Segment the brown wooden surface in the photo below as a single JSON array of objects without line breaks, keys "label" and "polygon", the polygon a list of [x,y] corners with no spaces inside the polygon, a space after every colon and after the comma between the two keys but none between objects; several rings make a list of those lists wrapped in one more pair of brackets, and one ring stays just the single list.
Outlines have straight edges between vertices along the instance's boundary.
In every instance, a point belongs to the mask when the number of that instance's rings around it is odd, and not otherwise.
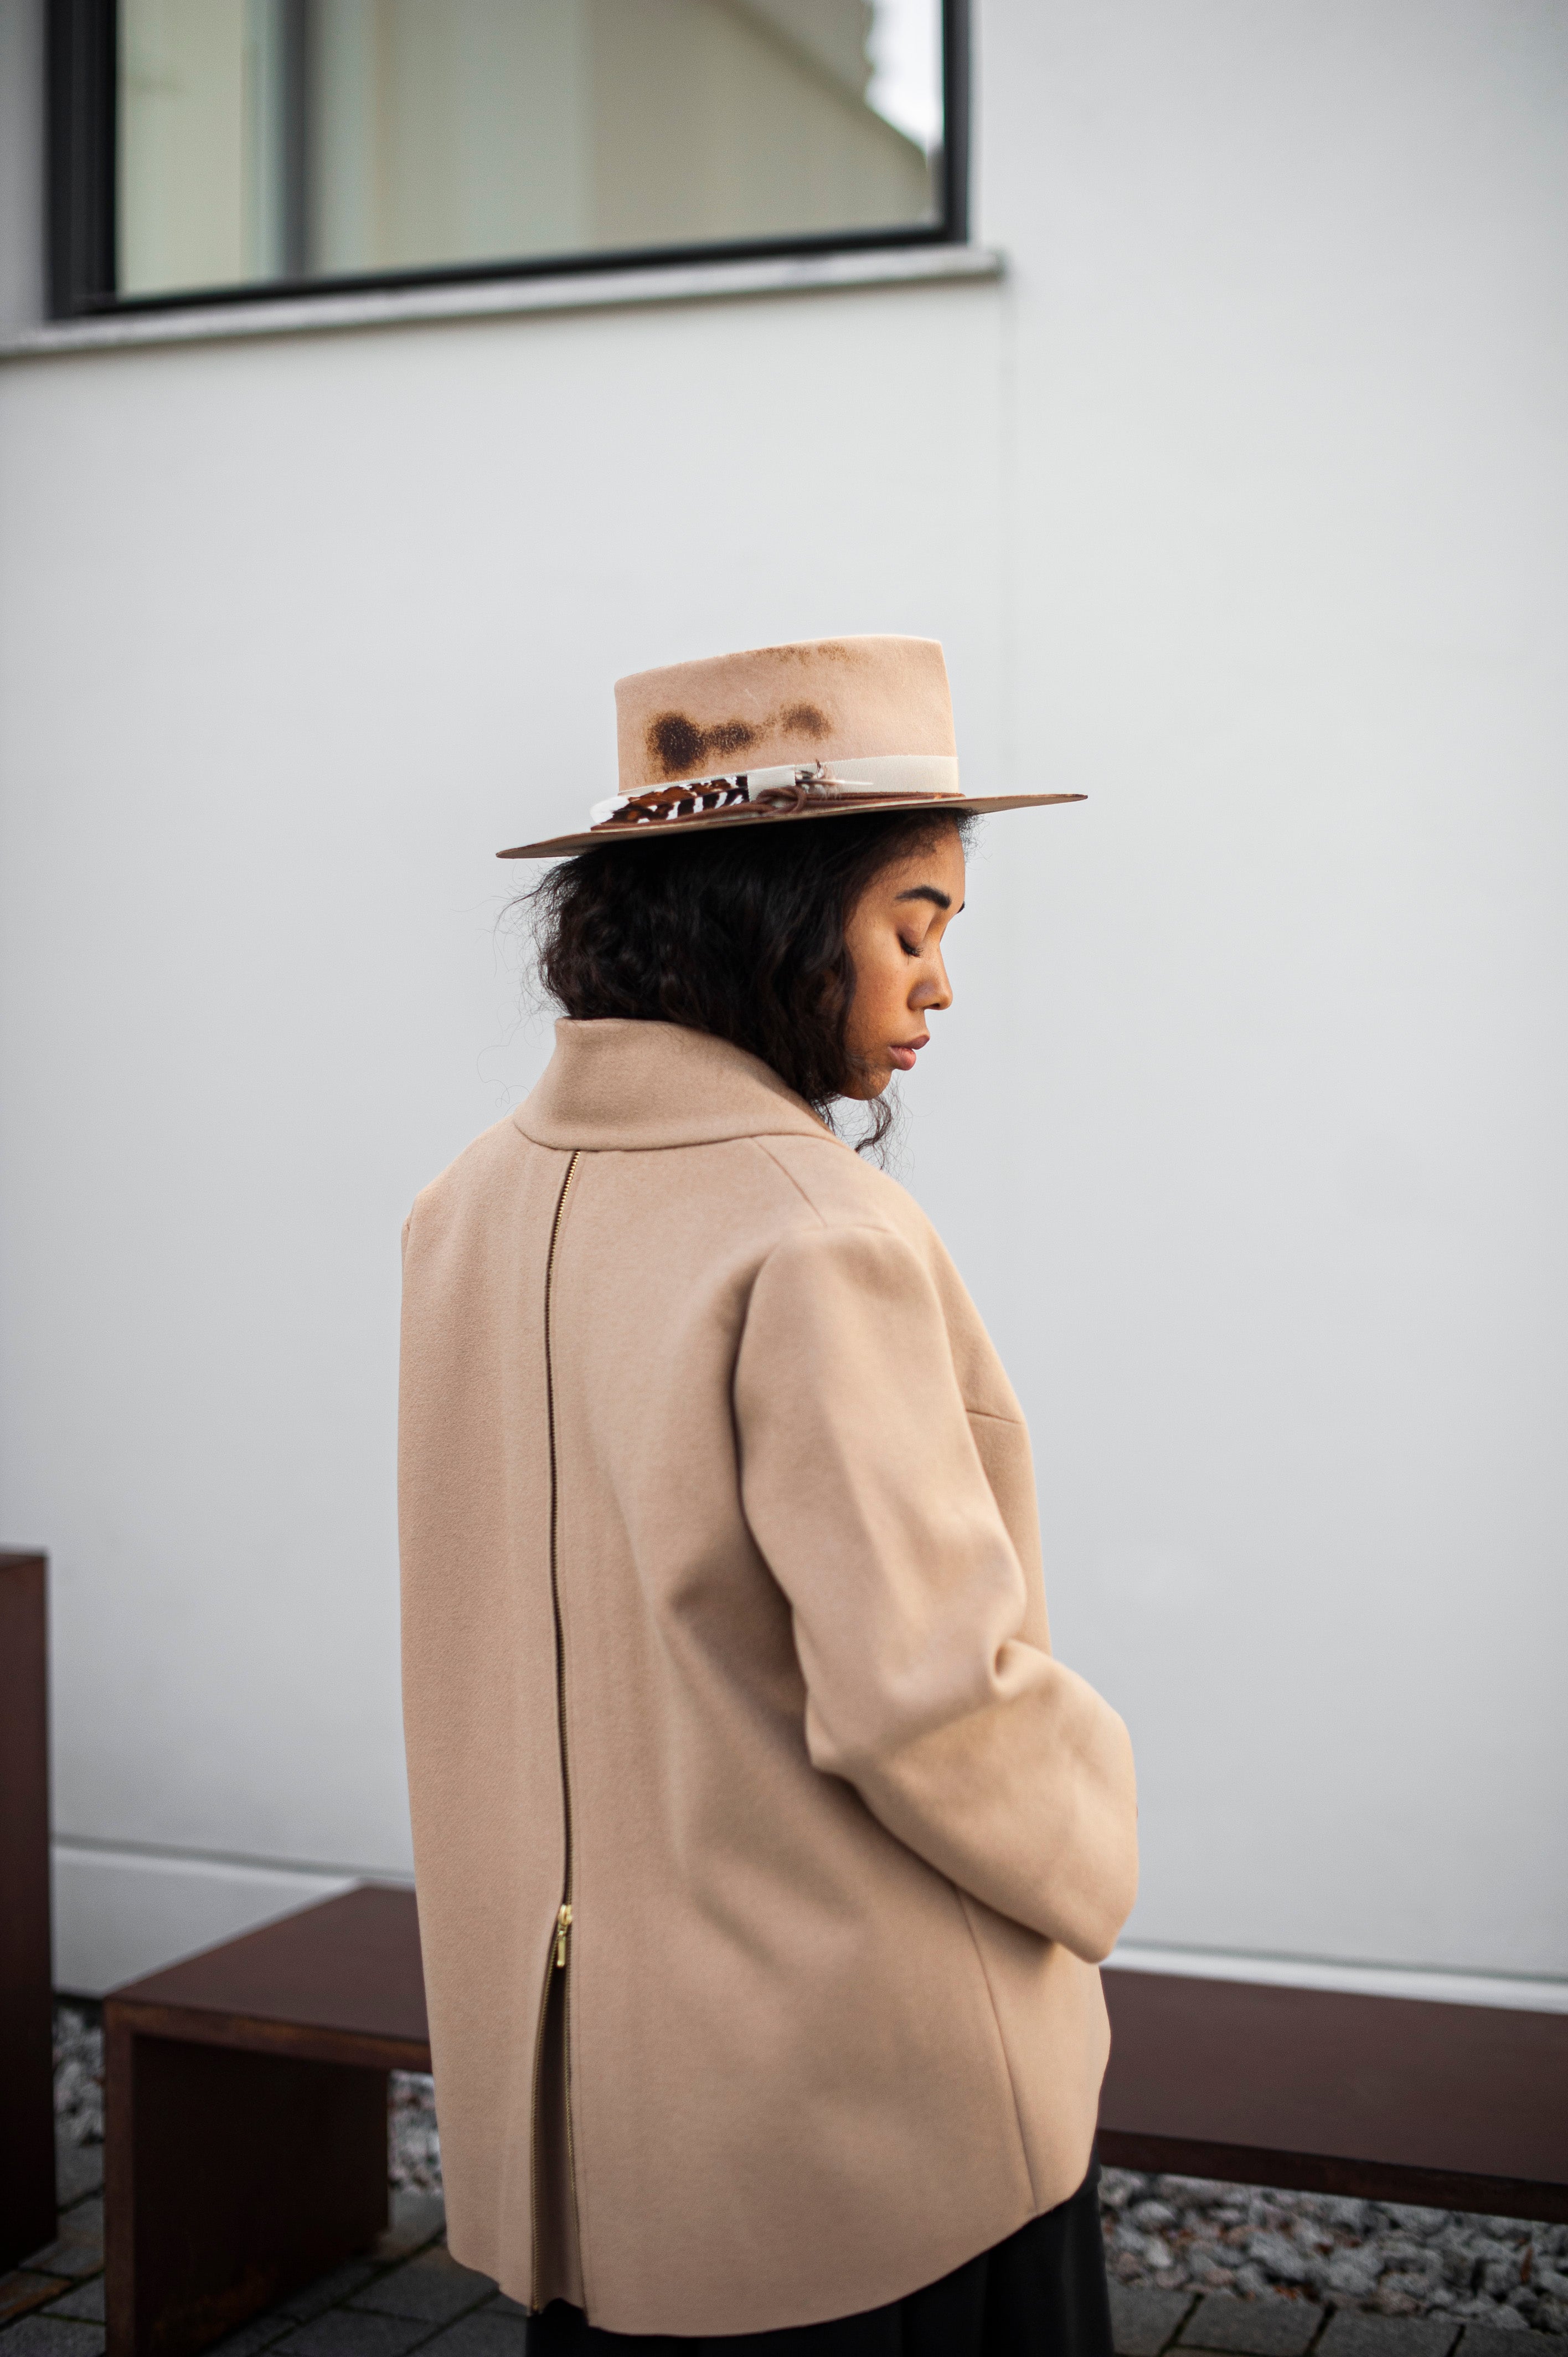
[{"label": "brown wooden surface", "polygon": [[414,1894],[403,1887],[367,1884],[116,1989],[105,2002],[124,2017],[134,2010],[143,2029],[164,2035],[335,2061],[360,2061],[377,2067],[429,2070],[429,2045]]},{"label": "brown wooden surface", "polygon": [[4,2093],[4,2126],[0,2136],[0,2272],[54,2239],[56,2225],[53,2093],[47,1647],[47,1559],[43,1555],[0,1551],[0,2088]]},{"label": "brown wooden surface", "polygon": [[190,2357],[250,2317],[368,2246],[387,2222],[386,2071],[430,2068],[416,1909],[411,1890],[369,1884],[125,1986],[105,1999],[107,2357]]},{"label": "brown wooden surface", "polygon": [[387,2223],[387,2080],[384,2072],[137,2034],[134,2008],[105,2019],[107,2357],[190,2357],[277,2300],[370,2246]]},{"label": "brown wooden surface", "polygon": [[428,2072],[431,2066],[428,2042],[272,2022],[241,2015],[108,2001],[105,2006],[105,2021],[115,2020],[139,2036],[161,2038],[191,2045],[224,2047],[296,2060],[388,2071]]},{"label": "brown wooden surface", "polygon": [[1101,2108],[1100,2155],[1113,2165],[1568,2222],[1568,2016],[1271,1986],[1112,1969],[1104,1976],[1113,2046]]}]

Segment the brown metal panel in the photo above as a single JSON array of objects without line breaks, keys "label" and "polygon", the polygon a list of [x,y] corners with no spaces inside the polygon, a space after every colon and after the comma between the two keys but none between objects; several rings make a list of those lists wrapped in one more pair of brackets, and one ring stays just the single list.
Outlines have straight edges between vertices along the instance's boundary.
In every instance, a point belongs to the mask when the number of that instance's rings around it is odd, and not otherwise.
[{"label": "brown metal panel", "polygon": [[2,1552],[0,1555],[0,2085],[5,2091],[5,2132],[0,2136],[0,2272],[54,2239],[56,2228],[52,2077],[52,2024],[47,1651],[47,1558],[41,1554]]},{"label": "brown metal panel", "polygon": [[190,2357],[252,2315],[373,2243],[387,2217],[386,2072],[430,2067],[415,1899],[408,1889],[369,1884],[126,1986],[105,1999],[108,2357]]},{"label": "brown metal panel", "polygon": [[116,1995],[105,2001],[105,2018],[122,2025],[136,2037],[154,2037],[380,2070],[429,2072],[431,2065],[428,2041],[356,2033],[181,2007],[145,2004]]},{"label": "brown metal panel", "polygon": [[123,2016],[109,2024],[106,2039],[107,2357],[189,2357],[287,2294],[374,2244],[388,2216],[386,2073],[380,2071],[139,2036]]},{"label": "brown metal panel", "polygon": [[105,2309],[109,2350],[124,2353],[135,2348],[136,2279],[134,2224],[137,2195],[134,2163],[136,2135],[134,2038],[128,2027],[115,2020],[112,2007],[105,2007],[103,2019]]},{"label": "brown metal panel", "polygon": [[366,1884],[113,1991],[114,2000],[285,2026],[291,2031],[342,2031],[357,2038],[386,2039],[429,2051],[415,1894],[404,1887]]},{"label": "brown metal panel", "polygon": [[1112,2051],[1101,2103],[1100,2150],[1116,2165],[1556,2220],[1568,2219],[1568,2017],[1114,1970],[1103,1976],[1112,2028]]},{"label": "brown metal panel", "polygon": [[1100,2159],[1108,2165],[1155,2174],[1162,2173],[1258,2186],[1520,2218],[1568,2223],[1568,2190],[1509,2179],[1406,2169],[1270,2148],[1135,2135],[1102,2129],[1096,2141]]}]

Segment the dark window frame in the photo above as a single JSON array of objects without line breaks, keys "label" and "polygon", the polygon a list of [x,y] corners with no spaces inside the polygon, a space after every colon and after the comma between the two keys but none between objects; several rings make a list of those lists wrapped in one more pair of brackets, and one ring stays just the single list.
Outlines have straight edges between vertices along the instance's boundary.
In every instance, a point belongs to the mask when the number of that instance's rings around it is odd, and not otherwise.
[{"label": "dark window frame", "polygon": [[48,272],[51,316],[59,320],[576,275],[966,243],[969,236],[970,0],[941,0],[944,104],[940,220],[886,230],[824,231],[789,237],[573,253],[507,261],[332,276],[293,277],[130,296],[116,292],[117,0],[49,0],[48,57]]}]

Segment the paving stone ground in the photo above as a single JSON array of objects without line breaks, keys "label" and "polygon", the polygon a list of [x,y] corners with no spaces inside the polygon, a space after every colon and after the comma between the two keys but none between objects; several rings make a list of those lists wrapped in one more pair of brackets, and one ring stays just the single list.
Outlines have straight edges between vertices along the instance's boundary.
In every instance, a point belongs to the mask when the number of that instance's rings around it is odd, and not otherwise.
[{"label": "paving stone ground", "polygon": [[[456,2264],[445,2247],[441,2197],[403,2187],[393,2190],[390,2229],[374,2254],[293,2295],[216,2346],[211,2357],[257,2357],[266,2350],[295,2357],[409,2357],[415,2350],[446,2357],[526,2357],[523,2312],[498,2292],[495,2283]],[[0,2351],[4,2357],[103,2357],[102,2201],[90,2192],[62,2216],[60,2239],[0,2282]]]},{"label": "paving stone ground", "polygon": [[1188,2357],[1188,2352],[1212,2352],[1214,2357],[1568,2357],[1568,2337],[1538,2333],[1527,2328],[1503,2329],[1451,2319],[1393,2317],[1326,2309],[1312,2301],[1274,2295],[1249,2298],[1236,2295],[1164,2291],[1155,2287],[1113,2283],[1110,2291],[1116,2357]]},{"label": "paving stone ground", "polygon": [[[1106,2170],[1101,2190],[1117,2357],[1568,2357],[1568,2333],[1531,2328],[1568,2319],[1568,2229]],[[526,2357],[526,2318],[489,2279],[456,2265],[446,2248],[438,2141],[427,2081],[394,2076],[389,2131],[392,2223],[375,2252],[290,2297],[220,2343],[210,2357]],[[57,2040],[59,2226],[56,2240],[0,2281],[0,2357],[103,2357],[102,2089],[95,2023],[90,2009],[63,2009]]]}]

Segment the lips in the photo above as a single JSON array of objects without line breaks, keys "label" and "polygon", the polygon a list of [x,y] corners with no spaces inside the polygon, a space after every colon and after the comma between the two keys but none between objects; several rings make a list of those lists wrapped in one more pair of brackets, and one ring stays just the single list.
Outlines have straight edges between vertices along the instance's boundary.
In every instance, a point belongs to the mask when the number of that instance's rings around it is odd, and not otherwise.
[{"label": "lips", "polygon": [[915,1068],[917,1050],[929,1043],[929,1034],[923,1034],[909,1042],[890,1046],[889,1052],[895,1069],[903,1071],[911,1071]]}]

